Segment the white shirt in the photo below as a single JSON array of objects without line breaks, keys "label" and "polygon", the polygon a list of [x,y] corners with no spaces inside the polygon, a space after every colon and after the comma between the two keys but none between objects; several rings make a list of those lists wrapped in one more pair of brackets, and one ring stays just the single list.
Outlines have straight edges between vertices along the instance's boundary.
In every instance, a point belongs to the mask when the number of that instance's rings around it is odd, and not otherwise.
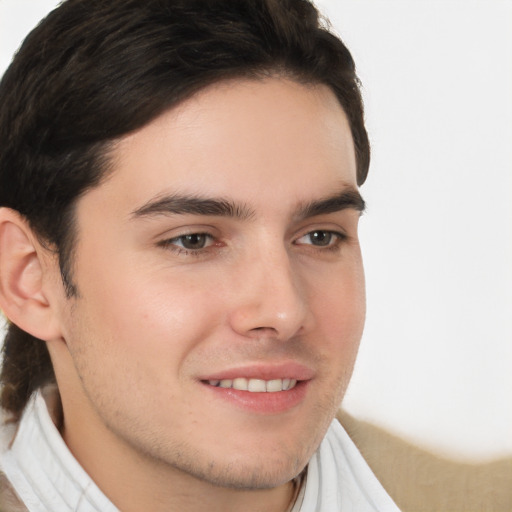
[{"label": "white shirt", "polygon": [[338,421],[334,420],[330,426],[320,446],[308,464],[306,484],[301,491],[292,512],[400,512],[398,507],[382,486],[351,439]]},{"label": "white shirt", "polygon": [[[118,512],[118,510],[100,490],[69,451],[52,420],[42,394],[38,391],[31,399],[25,409],[14,439],[10,446],[5,434],[0,453],[0,468],[5,474],[16,492],[30,512]],[[306,479],[291,512],[401,512],[381,485],[339,422],[334,420],[321,444],[308,465]]]}]

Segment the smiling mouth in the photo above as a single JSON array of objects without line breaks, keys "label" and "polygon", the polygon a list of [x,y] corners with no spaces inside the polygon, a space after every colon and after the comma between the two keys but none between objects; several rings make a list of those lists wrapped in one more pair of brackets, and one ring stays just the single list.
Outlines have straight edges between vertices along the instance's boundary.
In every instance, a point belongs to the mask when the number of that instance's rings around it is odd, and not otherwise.
[{"label": "smiling mouth", "polygon": [[246,391],[254,393],[272,393],[292,390],[297,384],[297,380],[288,378],[267,380],[257,379],[249,379],[241,377],[240,378],[216,380],[207,380],[206,383],[214,387],[218,387],[228,389],[233,389],[241,391]]}]

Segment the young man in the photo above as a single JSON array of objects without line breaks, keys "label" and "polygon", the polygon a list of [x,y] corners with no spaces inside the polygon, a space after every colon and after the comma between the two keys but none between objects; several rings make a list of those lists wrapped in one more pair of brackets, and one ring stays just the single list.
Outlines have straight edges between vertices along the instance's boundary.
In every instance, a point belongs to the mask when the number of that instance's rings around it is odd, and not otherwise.
[{"label": "young man", "polygon": [[356,228],[365,204],[358,191],[368,171],[369,149],[354,63],[343,43],[320,25],[315,7],[303,0],[147,0],[67,0],[31,33],[3,78],[0,92],[0,305],[10,322],[4,348],[2,406],[10,416],[1,457],[3,510],[58,511],[335,511],[398,510],[335,418],[351,374],[363,328],[365,309],[364,278]]}]

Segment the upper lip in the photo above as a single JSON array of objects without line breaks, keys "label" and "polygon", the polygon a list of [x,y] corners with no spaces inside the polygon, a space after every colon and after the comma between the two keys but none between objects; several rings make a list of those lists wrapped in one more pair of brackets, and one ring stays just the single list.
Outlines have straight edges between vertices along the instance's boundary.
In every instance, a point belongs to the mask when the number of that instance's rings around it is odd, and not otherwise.
[{"label": "upper lip", "polygon": [[233,367],[213,372],[201,377],[200,380],[206,381],[213,380],[219,380],[240,378],[268,380],[281,379],[290,378],[298,381],[309,380],[314,377],[314,370],[301,363],[291,361],[280,363],[264,363],[250,364]]}]

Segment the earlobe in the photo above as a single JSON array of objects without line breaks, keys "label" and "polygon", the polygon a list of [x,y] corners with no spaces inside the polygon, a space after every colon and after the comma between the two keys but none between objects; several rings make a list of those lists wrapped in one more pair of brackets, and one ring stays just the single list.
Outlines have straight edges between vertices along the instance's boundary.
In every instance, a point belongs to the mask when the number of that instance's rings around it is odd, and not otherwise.
[{"label": "earlobe", "polygon": [[45,266],[41,260],[42,256],[42,249],[27,223],[17,212],[6,208],[0,208],[0,307],[7,317],[11,321],[30,334],[40,339],[48,341],[59,335],[52,305],[45,292],[44,277]]}]

